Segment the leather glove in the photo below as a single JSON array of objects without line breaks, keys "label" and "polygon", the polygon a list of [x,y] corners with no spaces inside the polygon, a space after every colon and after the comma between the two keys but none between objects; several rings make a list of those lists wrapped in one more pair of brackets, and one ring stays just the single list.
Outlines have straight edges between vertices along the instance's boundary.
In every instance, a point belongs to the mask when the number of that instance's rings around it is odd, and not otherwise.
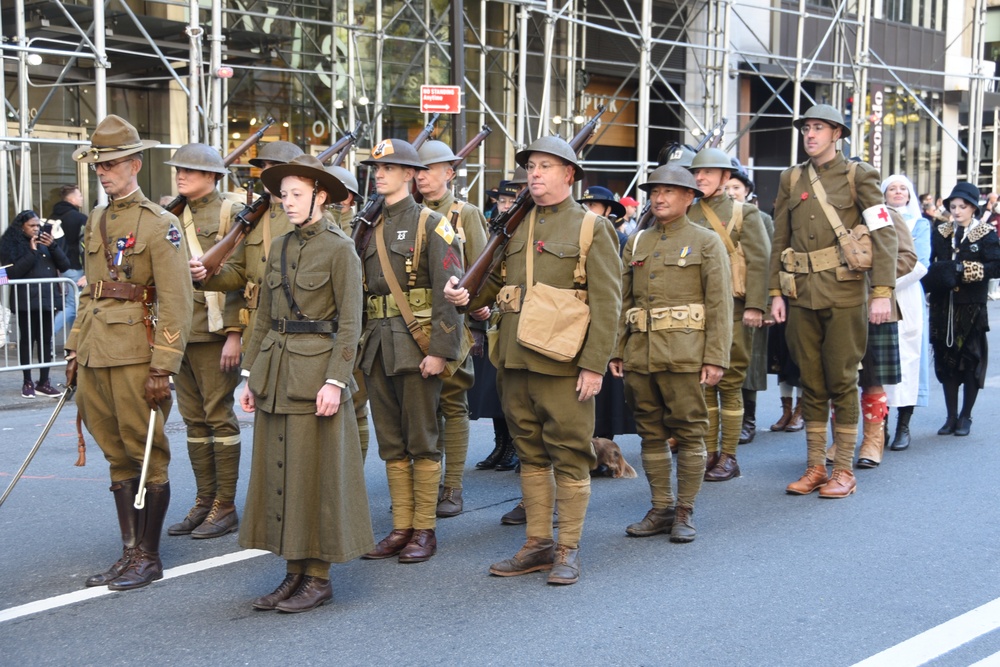
[{"label": "leather glove", "polygon": [[169,379],[171,375],[168,371],[151,367],[146,381],[144,387],[144,398],[147,405],[151,410],[157,409],[160,405],[170,397]]},{"label": "leather glove", "polygon": [[66,386],[69,388],[76,388],[77,362],[75,355],[71,358],[67,359],[66,374]]}]

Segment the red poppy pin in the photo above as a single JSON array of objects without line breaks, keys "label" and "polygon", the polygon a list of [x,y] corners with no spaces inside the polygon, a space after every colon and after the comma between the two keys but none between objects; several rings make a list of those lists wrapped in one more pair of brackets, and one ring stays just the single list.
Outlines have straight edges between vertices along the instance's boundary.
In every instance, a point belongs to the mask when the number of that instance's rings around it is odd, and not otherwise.
[{"label": "red poppy pin", "polygon": [[808,199],[810,197],[809,196],[808,192],[803,192],[801,195],[801,200],[804,201]]},{"label": "red poppy pin", "polygon": [[543,251],[544,245],[544,241],[538,241],[536,244],[538,253],[542,253]]},{"label": "red poppy pin", "polygon": [[131,248],[135,246],[136,240],[133,233],[130,233],[126,239],[125,248]]},{"label": "red poppy pin", "polygon": [[636,267],[637,266],[642,266],[644,265],[644,261],[632,261],[631,263],[630,261],[630,266]]}]

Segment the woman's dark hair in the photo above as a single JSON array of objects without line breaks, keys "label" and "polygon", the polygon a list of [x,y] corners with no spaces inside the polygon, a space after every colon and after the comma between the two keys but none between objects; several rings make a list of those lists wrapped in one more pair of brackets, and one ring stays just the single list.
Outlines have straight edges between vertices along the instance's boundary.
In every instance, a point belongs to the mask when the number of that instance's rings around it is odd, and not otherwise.
[{"label": "woman's dark hair", "polygon": [[23,226],[24,223],[34,218],[38,218],[39,217],[34,211],[29,209],[30,210],[25,210],[17,214],[13,220],[11,224],[19,227]]}]

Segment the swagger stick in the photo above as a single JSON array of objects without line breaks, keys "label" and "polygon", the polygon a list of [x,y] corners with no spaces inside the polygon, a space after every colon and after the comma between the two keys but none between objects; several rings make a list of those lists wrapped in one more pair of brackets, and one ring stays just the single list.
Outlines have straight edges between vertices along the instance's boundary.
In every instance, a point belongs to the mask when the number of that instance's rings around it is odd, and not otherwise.
[{"label": "swagger stick", "polygon": [[143,509],[145,504],[146,487],[146,483],[154,433],[156,414],[156,410],[151,408],[146,440],[144,456],[139,485],[139,489],[135,497],[134,508],[139,509]]}]

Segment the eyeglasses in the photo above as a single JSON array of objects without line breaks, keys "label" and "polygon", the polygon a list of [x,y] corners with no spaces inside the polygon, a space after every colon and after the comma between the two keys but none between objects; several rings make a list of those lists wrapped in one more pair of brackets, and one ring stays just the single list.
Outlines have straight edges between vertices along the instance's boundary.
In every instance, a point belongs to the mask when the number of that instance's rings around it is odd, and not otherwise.
[{"label": "eyeglasses", "polygon": [[818,133],[824,130],[831,129],[831,126],[821,123],[815,124],[805,124],[800,127],[800,133],[805,136],[811,132]]},{"label": "eyeglasses", "polygon": [[536,171],[543,173],[547,173],[553,168],[566,166],[566,163],[554,163],[544,162],[540,163],[528,162],[525,166],[526,171],[530,173]]},{"label": "eyeglasses", "polygon": [[90,170],[94,172],[107,172],[124,163],[134,159],[130,157],[128,157],[117,160],[99,163],[91,163],[89,166]]}]

